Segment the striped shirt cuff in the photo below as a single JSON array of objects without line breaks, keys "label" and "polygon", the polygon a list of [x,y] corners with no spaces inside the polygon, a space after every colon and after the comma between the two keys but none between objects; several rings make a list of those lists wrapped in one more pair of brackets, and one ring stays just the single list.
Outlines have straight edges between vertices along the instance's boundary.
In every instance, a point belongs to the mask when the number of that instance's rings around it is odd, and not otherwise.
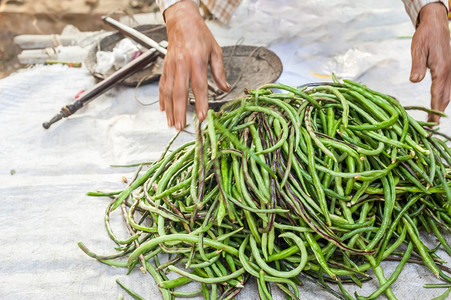
[{"label": "striped shirt cuff", "polygon": [[[159,7],[162,14],[163,14],[166,9],[175,4],[178,2],[183,1],[181,0],[156,0],[156,2]],[[199,6],[199,0],[190,0],[193,1]]]},{"label": "striped shirt cuff", "polygon": [[[197,3],[198,6],[201,1],[206,9],[216,18],[222,23],[225,24],[228,22],[237,6],[238,6],[241,0],[200,0],[202,1],[196,0],[191,0]],[[156,0],[156,2],[160,8],[161,13],[164,13],[164,10],[168,8],[172,5],[183,0]]]},{"label": "striped shirt cuff", "polygon": [[418,23],[418,18],[421,8],[430,3],[440,2],[443,3],[446,8],[448,13],[449,8],[449,4],[448,0],[439,0],[441,1],[433,0],[401,0],[404,2],[405,8],[414,26],[417,27]]}]

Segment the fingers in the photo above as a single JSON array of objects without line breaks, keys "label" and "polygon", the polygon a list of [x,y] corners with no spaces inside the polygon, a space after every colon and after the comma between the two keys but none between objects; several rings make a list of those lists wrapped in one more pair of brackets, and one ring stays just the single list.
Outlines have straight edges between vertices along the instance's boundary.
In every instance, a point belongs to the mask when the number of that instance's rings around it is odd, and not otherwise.
[{"label": "fingers", "polygon": [[[431,86],[431,109],[439,110],[438,109],[438,108],[440,100],[441,97],[439,96],[440,92],[437,90],[436,85],[437,87],[436,82],[433,82]],[[429,115],[428,113],[428,122],[434,122],[438,124],[439,124],[440,116],[435,114],[430,113]]]},{"label": "fingers", "polygon": [[[159,85],[159,96],[160,110],[165,111],[169,127],[175,126],[177,130],[183,130],[186,125],[186,110],[190,80],[195,99],[196,113],[199,121],[202,122],[206,117],[208,110],[208,87],[207,80],[208,62],[207,60],[208,56],[202,55],[187,57],[186,52],[185,55],[179,54],[174,54],[181,57],[174,59],[174,56],[166,56],[163,67],[163,71]],[[226,81],[221,59],[222,75],[222,84],[220,88],[227,90],[229,86]]]},{"label": "fingers", "polygon": [[424,41],[421,41],[422,37],[413,37],[411,46],[412,64],[410,78],[411,82],[420,82],[425,76],[427,68],[427,61],[428,53],[427,48],[424,47]]},{"label": "fingers", "polygon": [[223,60],[222,49],[217,45],[215,46],[211,54],[210,61],[210,67],[213,78],[220,89],[226,92],[230,90],[231,86],[230,85],[226,80],[226,77],[223,64]]},{"label": "fingers", "polygon": [[164,95],[163,93],[165,89],[166,79],[167,60],[164,60],[163,64],[163,68],[162,73],[159,79],[159,103],[160,111],[164,111],[165,110],[164,101]]},{"label": "fingers", "polygon": [[171,127],[174,125],[173,111],[172,94],[174,78],[173,74],[175,73],[174,66],[169,59],[165,59],[163,66],[163,70],[162,74],[160,78],[159,87],[159,100],[160,110],[166,112],[167,122],[168,126]]},{"label": "fingers", "polygon": [[[437,37],[435,44],[430,46],[429,49],[427,65],[430,70],[432,82],[431,87],[431,108],[435,110],[444,111],[450,100],[451,78],[451,50],[449,44],[449,31],[447,28],[441,36]],[[440,116],[430,114],[427,120],[434,122],[439,123]]]},{"label": "fingers", "polygon": [[444,112],[450,101],[450,92],[449,88],[451,85],[451,83],[450,83],[446,86],[448,86],[447,91],[448,91],[446,94],[446,90],[442,101],[440,102],[441,104],[439,108],[440,111]]},{"label": "fingers", "polygon": [[[184,130],[186,123],[186,109],[189,86],[190,79],[191,81],[192,90],[195,98],[196,112],[199,122],[205,120],[208,110],[208,87],[207,80],[208,64],[207,60],[202,58],[204,56],[194,56],[188,59],[181,57],[174,60],[177,62],[173,63],[174,59],[165,59],[163,70],[163,74],[160,80],[159,90],[160,94],[159,99],[160,105],[160,109],[165,111],[167,116],[168,126],[175,126],[177,130]],[[218,45],[210,56],[211,58],[210,64],[213,77],[219,88],[227,92],[231,86],[227,83],[222,60],[222,50]]]},{"label": "fingers", "polygon": [[[444,111],[449,103],[450,99],[450,90],[451,82],[448,75],[446,74],[447,70],[440,70],[438,73],[436,69],[432,68],[431,71],[432,76],[431,95],[431,109],[442,111]],[[435,114],[429,114],[428,121],[435,122],[439,125],[440,116]]]},{"label": "fingers", "polygon": [[197,117],[200,123],[206,118],[208,110],[208,95],[207,72],[207,61],[199,57],[193,59],[192,63],[191,76],[191,85],[192,89],[195,99],[195,104]]},{"label": "fingers", "polygon": [[188,94],[189,82],[189,69],[186,63],[183,58],[179,58],[177,62],[176,68],[177,70],[175,76],[172,98],[173,106],[173,114],[174,124],[177,130],[181,131],[185,128],[186,124],[186,110]]},{"label": "fingers", "polygon": [[175,126],[178,131],[183,130],[186,125],[186,109],[189,85],[189,67],[183,58],[183,57],[173,60],[171,56],[164,60],[162,76],[160,77],[159,88],[159,102],[161,111],[165,111],[168,125],[170,127]]}]

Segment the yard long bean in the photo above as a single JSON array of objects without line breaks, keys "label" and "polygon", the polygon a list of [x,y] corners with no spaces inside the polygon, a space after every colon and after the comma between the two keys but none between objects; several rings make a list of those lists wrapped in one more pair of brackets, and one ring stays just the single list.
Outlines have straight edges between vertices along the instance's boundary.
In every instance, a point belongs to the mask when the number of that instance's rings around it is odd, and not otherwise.
[{"label": "yard long bean", "polygon": [[[354,299],[342,283],[353,282],[359,285],[370,279],[367,272],[372,268],[380,286],[366,297],[357,295],[357,299],[374,299],[385,293],[389,299],[394,299],[397,291],[390,289],[405,264],[420,259],[433,275],[441,278],[448,286],[451,280],[445,273],[441,260],[422,242],[422,232],[429,230],[440,242],[440,246],[450,255],[451,249],[446,239],[451,227],[451,149],[447,141],[439,138],[437,132],[422,127],[431,124],[414,120],[396,99],[349,80],[339,81],[334,77],[334,83],[318,83],[295,87],[278,84],[268,84],[254,90],[247,90],[245,96],[224,106],[218,111],[209,110],[206,124],[196,124],[196,139],[170,151],[168,146],[160,159],[154,162],[123,191],[89,193],[89,195],[111,197],[104,216],[107,233],[117,245],[115,254],[106,255],[96,254],[79,242],[80,248],[89,256],[111,266],[125,267],[132,273],[136,265],[142,265],[155,280],[164,298],[203,296],[207,299],[233,299],[251,277],[255,278],[261,299],[272,299],[273,286],[278,286],[288,299],[298,299],[303,277],[315,281],[320,287],[340,299]],[[392,276],[386,279],[380,262],[391,257],[403,243],[407,248]],[[118,207],[131,237],[119,238],[113,231],[111,219]],[[193,281],[199,282],[199,289],[185,292],[182,287]],[[158,260],[164,255],[171,256],[162,265]],[[168,279],[168,271],[181,277]]]}]

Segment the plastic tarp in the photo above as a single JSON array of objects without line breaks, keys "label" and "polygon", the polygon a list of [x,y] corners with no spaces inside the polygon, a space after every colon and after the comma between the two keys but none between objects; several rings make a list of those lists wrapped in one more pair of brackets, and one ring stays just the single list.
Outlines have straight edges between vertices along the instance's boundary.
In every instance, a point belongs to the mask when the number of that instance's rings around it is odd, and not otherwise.
[{"label": "plastic tarp", "polygon": [[[167,127],[164,113],[159,111],[158,104],[148,105],[158,99],[157,83],[138,88],[117,87],[98,98],[72,116],[57,123],[45,131],[41,125],[74,99],[74,95],[93,86],[96,82],[87,70],[56,65],[40,66],[25,69],[0,80],[0,191],[1,195],[0,224],[0,294],[2,299],[113,299],[124,293],[116,283],[117,278],[147,299],[162,299],[152,277],[143,274],[137,269],[127,276],[126,269],[107,266],[85,255],[77,246],[77,242],[82,241],[95,252],[102,254],[114,254],[113,245],[104,228],[103,217],[109,199],[88,197],[85,192],[100,190],[113,191],[124,189],[137,168],[115,167],[110,166],[156,160],[176,131]],[[409,83],[410,63],[410,37],[414,30],[401,1],[388,0],[370,1],[321,0],[317,1],[285,0],[279,1],[243,0],[226,27],[213,22],[207,23],[221,45],[234,45],[241,39],[244,44],[267,46],[282,59],[284,70],[278,82],[293,85],[329,80],[333,71],[339,76],[362,82],[372,88],[396,97],[404,105],[430,106],[430,80],[429,74],[420,84]],[[399,299],[429,299],[440,294],[440,290],[423,288],[423,284],[439,282],[425,266],[408,264],[392,287]],[[307,280],[301,290],[302,299],[335,299]],[[368,295],[379,286],[375,276],[361,288],[346,286],[350,291],[357,290],[360,295]],[[237,299],[257,298],[256,286],[251,282]],[[125,236],[120,217],[116,216],[113,220],[114,231]],[[442,119],[441,132],[451,134],[451,119]],[[143,22],[161,21],[159,14],[140,16]],[[383,262],[383,267],[388,277],[394,269],[396,263]],[[176,144],[194,139],[189,133],[183,133]],[[416,119],[425,120],[425,113],[411,112]],[[283,295],[276,292],[275,299],[284,299]],[[191,106],[187,120],[191,120],[193,108]],[[429,245],[435,245],[436,241],[429,239]],[[445,258],[450,258],[442,252],[437,252]],[[451,115],[451,106],[446,112]]]}]

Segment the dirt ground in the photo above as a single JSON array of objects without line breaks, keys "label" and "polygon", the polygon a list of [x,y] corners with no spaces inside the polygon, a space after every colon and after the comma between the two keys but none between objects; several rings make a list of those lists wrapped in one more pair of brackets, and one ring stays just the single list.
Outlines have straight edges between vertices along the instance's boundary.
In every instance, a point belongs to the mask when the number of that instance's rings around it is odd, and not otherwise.
[{"label": "dirt ground", "polygon": [[154,0],[39,0],[0,0],[0,78],[6,77],[17,70],[27,66],[20,64],[17,56],[21,51],[20,47],[14,44],[13,40],[15,36],[23,34],[59,34],[66,25],[71,24],[83,31],[95,31],[107,28],[101,20],[101,16],[109,15],[116,16],[143,13],[158,10]]},{"label": "dirt ground", "polygon": [[0,31],[0,78],[6,77],[13,72],[21,68],[23,66],[18,62],[17,56],[21,50],[18,46],[13,43],[14,34],[9,31]]}]

